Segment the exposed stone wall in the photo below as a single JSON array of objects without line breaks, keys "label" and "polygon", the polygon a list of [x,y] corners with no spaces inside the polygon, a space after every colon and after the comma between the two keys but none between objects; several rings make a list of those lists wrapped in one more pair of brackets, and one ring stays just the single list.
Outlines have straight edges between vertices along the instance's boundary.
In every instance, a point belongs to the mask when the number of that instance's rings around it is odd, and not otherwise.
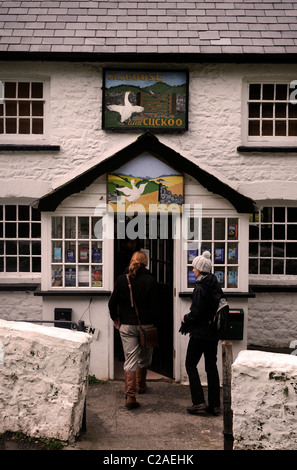
[{"label": "exposed stone wall", "polygon": [[297,340],[297,327],[296,316],[297,310],[296,306],[297,302],[297,294],[293,293],[288,293],[273,292],[269,293],[257,293],[255,298],[249,300],[248,339],[248,345],[255,345],[263,347],[284,348],[289,348],[291,341]]},{"label": "exposed stone wall", "polygon": [[0,434],[7,431],[16,432],[21,432],[29,436],[44,438],[51,438],[69,442],[74,440],[81,428],[86,393],[89,362],[91,337],[85,333],[27,323],[0,320]]},{"label": "exposed stone wall", "polygon": [[30,291],[8,291],[1,291],[0,294],[0,318],[6,320],[11,320],[15,321],[24,320],[41,320],[42,316],[42,297],[34,296],[34,292]]},{"label": "exposed stone wall", "polygon": [[297,405],[297,355],[278,354],[255,351],[241,351],[232,365],[232,398],[233,420],[234,450],[297,450],[297,432],[296,427]]}]

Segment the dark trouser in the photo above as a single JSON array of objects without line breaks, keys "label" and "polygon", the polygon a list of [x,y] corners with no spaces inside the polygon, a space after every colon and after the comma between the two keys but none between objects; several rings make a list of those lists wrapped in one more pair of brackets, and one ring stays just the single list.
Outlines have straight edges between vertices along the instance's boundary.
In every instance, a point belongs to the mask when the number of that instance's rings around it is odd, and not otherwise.
[{"label": "dark trouser", "polygon": [[191,395],[193,404],[197,405],[205,402],[203,390],[201,384],[197,366],[201,358],[202,354],[204,354],[205,362],[205,370],[207,375],[208,389],[208,406],[212,408],[220,406],[220,387],[219,376],[217,366],[217,349],[218,341],[208,341],[190,337],[187,350],[186,361],[186,369],[189,379]]}]

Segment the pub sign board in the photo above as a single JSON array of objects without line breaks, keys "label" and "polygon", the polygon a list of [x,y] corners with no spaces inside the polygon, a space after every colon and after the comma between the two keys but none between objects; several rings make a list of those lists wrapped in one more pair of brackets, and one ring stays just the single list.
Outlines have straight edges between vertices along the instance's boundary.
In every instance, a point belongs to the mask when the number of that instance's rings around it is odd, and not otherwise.
[{"label": "pub sign board", "polygon": [[104,130],[129,130],[134,129],[171,131],[185,131],[188,127],[188,71],[172,70],[131,70],[105,69],[103,79],[103,117],[102,122]]}]

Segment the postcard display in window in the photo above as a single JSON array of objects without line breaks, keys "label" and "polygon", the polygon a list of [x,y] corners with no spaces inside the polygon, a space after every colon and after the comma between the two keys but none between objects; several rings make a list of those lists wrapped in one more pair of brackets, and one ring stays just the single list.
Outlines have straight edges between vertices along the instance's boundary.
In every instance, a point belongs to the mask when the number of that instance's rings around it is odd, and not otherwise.
[{"label": "postcard display in window", "polygon": [[[195,284],[196,279],[192,269],[192,262],[195,257],[206,251],[210,251],[213,267],[213,272],[216,276],[222,288],[238,288],[238,278],[239,252],[238,248],[239,240],[239,229],[238,218],[210,217],[199,219],[189,218],[189,233],[194,234],[188,239],[187,254],[187,287],[192,288]],[[195,231],[194,226],[196,222],[198,230],[196,233],[200,235],[195,240]]]},{"label": "postcard display in window", "polygon": [[102,219],[99,217],[93,217],[60,216],[56,217],[52,217],[52,254],[51,267],[52,287],[84,287],[88,288],[92,287],[102,287]]}]

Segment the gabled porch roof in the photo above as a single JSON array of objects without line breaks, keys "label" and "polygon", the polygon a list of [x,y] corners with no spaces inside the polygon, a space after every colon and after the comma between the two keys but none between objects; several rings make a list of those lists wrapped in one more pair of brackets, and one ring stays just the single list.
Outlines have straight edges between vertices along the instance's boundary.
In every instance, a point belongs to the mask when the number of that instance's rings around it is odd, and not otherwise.
[{"label": "gabled porch roof", "polygon": [[166,145],[160,142],[158,138],[148,130],[132,143],[116,153],[97,164],[39,199],[36,204],[40,211],[47,212],[55,211],[62,201],[73,194],[81,192],[89,186],[100,176],[111,172],[117,169],[128,161],[145,152],[148,152],[173,167],[181,173],[190,175],[209,191],[213,193],[221,196],[230,202],[239,213],[251,213],[258,209],[253,200],[241,194],[230,186],[223,182],[213,175],[202,169],[197,165]]}]

